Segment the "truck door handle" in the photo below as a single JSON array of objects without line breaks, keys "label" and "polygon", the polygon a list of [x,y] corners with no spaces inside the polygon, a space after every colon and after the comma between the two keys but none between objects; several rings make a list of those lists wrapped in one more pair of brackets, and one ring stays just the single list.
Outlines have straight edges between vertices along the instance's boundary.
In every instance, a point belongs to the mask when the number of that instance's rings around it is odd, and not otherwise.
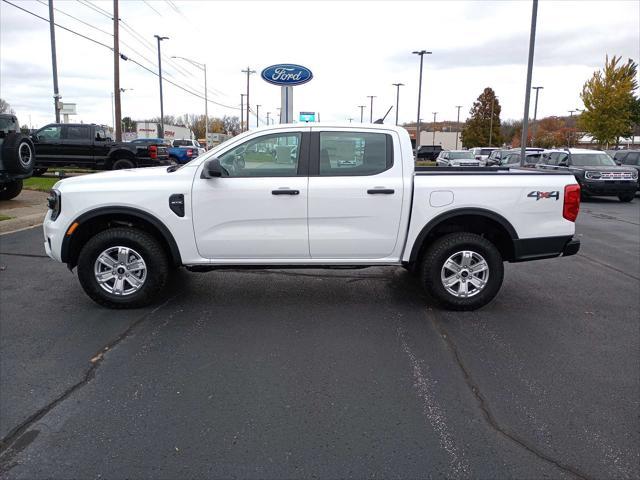
[{"label": "truck door handle", "polygon": [[394,194],[396,190],[392,189],[379,188],[376,188],[372,189],[368,189],[367,192],[369,194]]},{"label": "truck door handle", "polygon": [[278,189],[276,190],[272,190],[271,194],[276,195],[299,195],[300,191],[299,190],[283,189]]}]

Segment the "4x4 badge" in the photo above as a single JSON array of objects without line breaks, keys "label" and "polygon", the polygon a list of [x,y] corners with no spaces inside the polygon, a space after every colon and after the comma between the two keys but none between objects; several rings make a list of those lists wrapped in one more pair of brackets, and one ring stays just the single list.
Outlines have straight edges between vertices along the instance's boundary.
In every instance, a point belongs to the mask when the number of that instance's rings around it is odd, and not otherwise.
[{"label": "4x4 badge", "polygon": [[540,191],[531,191],[526,197],[535,198],[537,202],[538,200],[542,199],[551,198],[555,198],[557,202],[558,199],[559,201],[559,191],[544,192]]}]

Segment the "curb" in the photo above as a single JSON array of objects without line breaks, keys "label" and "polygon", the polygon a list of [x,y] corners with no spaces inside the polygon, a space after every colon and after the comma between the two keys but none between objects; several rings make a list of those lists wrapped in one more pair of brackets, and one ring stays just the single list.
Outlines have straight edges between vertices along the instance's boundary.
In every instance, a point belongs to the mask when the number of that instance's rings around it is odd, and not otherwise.
[{"label": "curb", "polygon": [[40,213],[32,214],[0,222],[0,235],[12,233],[21,230],[34,227],[42,224],[46,215],[46,211]]}]

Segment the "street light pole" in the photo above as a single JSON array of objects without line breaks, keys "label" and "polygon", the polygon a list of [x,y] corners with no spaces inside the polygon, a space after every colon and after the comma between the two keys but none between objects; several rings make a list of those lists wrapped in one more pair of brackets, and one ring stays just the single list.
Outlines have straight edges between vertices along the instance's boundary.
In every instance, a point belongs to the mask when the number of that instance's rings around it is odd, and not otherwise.
[{"label": "street light pole", "polygon": [[521,142],[521,166],[524,166],[526,152],[527,136],[528,121],[530,97],[531,83],[533,63],[535,43],[535,37],[537,17],[538,0],[532,0],[532,10],[530,36],[528,59],[527,76],[525,96],[525,101]]},{"label": "street light pole", "polygon": [[397,88],[397,92],[396,107],[396,119],[395,124],[398,125],[399,109],[399,90],[400,86],[404,86],[404,84],[400,83],[395,83],[391,85],[398,87]]},{"label": "street light pole", "polygon": [[416,152],[420,145],[420,117],[421,95],[422,86],[423,66],[423,58],[425,54],[431,54],[433,53],[425,50],[420,50],[411,52],[420,56],[420,67],[419,78],[418,101],[417,113],[416,134],[416,139],[415,144]]},{"label": "street light pole", "polygon": [[372,117],[373,111],[373,99],[377,97],[369,95],[368,98],[370,98],[370,123],[373,123]]},{"label": "street light pole", "polygon": [[258,129],[259,125],[259,109],[261,105],[256,105],[256,126]]},{"label": "street light pole", "polygon": [[159,133],[159,138],[164,138],[164,120],[163,99],[162,78],[161,55],[161,41],[170,38],[157,35],[154,35],[157,40],[158,59],[159,77],[160,104],[161,119],[160,123],[161,129]]},{"label": "street light pole", "polygon": [[460,110],[462,107],[463,106],[460,105],[456,106],[457,110],[457,120],[456,139],[456,151],[458,148],[458,142],[460,130]]},{"label": "street light pole", "polygon": [[241,93],[241,118],[240,131],[243,132],[244,130],[244,97],[247,95]]},{"label": "street light pole", "polygon": [[199,69],[203,70],[204,74],[204,88],[205,110],[205,144],[207,149],[209,145],[209,139],[208,135],[209,131],[208,126],[208,109],[207,86],[207,73],[206,64],[197,62],[193,60],[184,57],[178,56],[172,56],[171,58],[181,59],[188,62]]},{"label": "street light pole", "polygon": [[436,121],[436,117],[438,112],[432,112],[434,116],[433,125],[433,131],[432,144],[435,145],[435,135]]},{"label": "street light pole", "polygon": [[248,67],[246,68],[248,69],[240,71],[243,73],[246,73],[247,78],[246,81],[246,109],[247,129],[248,132],[249,128],[249,122],[250,102],[250,95],[249,97],[250,89],[250,75],[256,72]]},{"label": "street light pole", "polygon": [[119,142],[122,141],[121,114],[121,94],[119,68],[119,62],[120,58],[119,49],[119,15],[118,4],[119,0],[113,0],[114,44],[114,94],[114,113],[115,117],[114,121],[115,135],[115,140]]},{"label": "street light pole", "polygon": [[358,106],[360,109],[360,123],[363,123],[363,111],[366,106],[364,105],[360,105]]},{"label": "street light pole", "polygon": [[538,98],[539,90],[545,88],[541,86],[537,86],[539,87],[532,87],[532,89],[536,90],[535,98],[534,117],[532,125],[532,147],[534,146],[533,144],[535,137],[537,115]]},{"label": "street light pole", "polygon": [[272,112],[266,112],[266,123],[268,127],[270,124],[270,113]]},{"label": "street light pole", "polygon": [[57,63],[55,33],[55,26],[54,13],[53,0],[49,0],[48,4],[49,10],[50,36],[52,64],[54,95],[54,105],[55,119],[56,123],[60,123],[60,97],[58,85]]}]

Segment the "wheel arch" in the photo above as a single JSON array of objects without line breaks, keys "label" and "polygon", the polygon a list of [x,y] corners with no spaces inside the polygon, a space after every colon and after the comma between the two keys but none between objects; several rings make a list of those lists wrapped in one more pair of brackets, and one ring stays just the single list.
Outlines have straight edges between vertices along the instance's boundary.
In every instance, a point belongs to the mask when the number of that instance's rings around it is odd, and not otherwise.
[{"label": "wheel arch", "polygon": [[142,210],[131,207],[102,207],[84,213],[75,219],[70,225],[78,224],[71,235],[65,234],[61,249],[61,261],[67,264],[71,270],[76,266],[80,251],[88,239],[99,232],[114,226],[127,226],[139,228],[153,235],[163,246],[170,262],[174,266],[180,266],[182,262],[180,252],[173,235],[164,223],[151,214]]},{"label": "wheel arch", "polygon": [[120,148],[117,149],[110,152],[106,164],[107,168],[111,169],[113,164],[118,160],[122,159],[131,160],[134,164],[134,166],[137,166],[137,159],[135,154],[129,150]]},{"label": "wheel arch", "polygon": [[409,264],[416,264],[426,246],[430,244],[433,240],[445,234],[460,231],[475,233],[485,236],[495,244],[506,261],[514,258],[514,250],[513,241],[518,239],[517,232],[510,222],[501,215],[489,210],[478,208],[460,208],[445,212],[435,217],[425,225],[416,238],[412,247],[409,260]]}]

